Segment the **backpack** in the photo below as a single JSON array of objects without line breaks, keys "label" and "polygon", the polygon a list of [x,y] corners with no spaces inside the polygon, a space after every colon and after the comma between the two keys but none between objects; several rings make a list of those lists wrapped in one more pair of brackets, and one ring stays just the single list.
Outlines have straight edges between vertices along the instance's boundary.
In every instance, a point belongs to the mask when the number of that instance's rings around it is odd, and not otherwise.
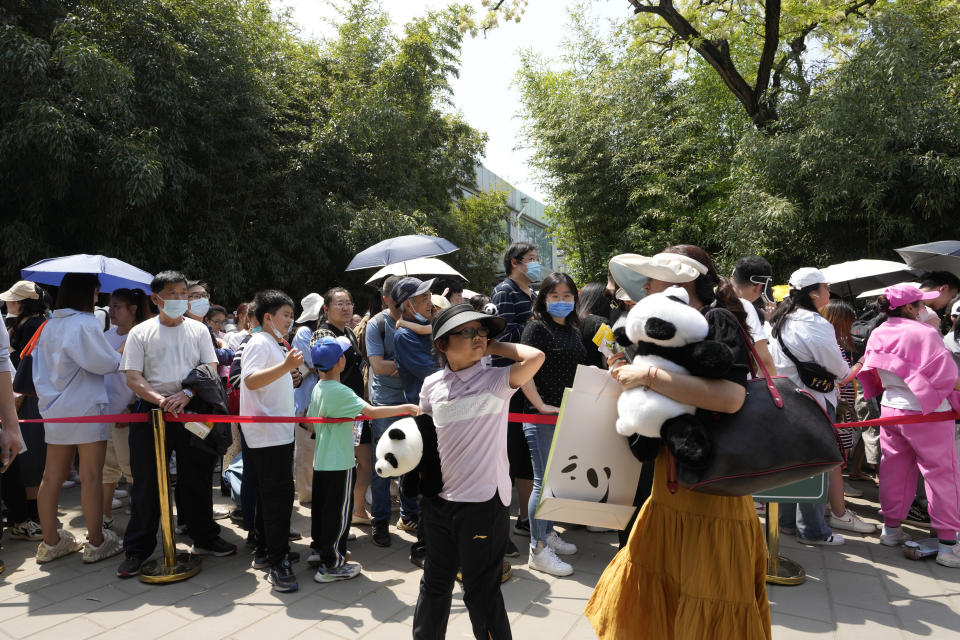
[{"label": "backpack", "polygon": [[363,399],[369,402],[369,397],[371,367],[370,366],[366,348],[366,336],[367,326],[372,322],[374,322],[374,326],[378,327],[383,340],[385,337],[385,327],[383,322],[377,323],[373,321],[382,314],[379,312],[372,315],[366,314],[361,320],[353,329],[354,334],[357,338],[358,345],[358,349],[362,359],[362,375],[364,386],[364,390]]},{"label": "backpack", "polygon": [[864,355],[867,342],[873,330],[883,322],[883,316],[879,311],[875,303],[867,306],[864,312],[851,326],[851,336],[853,344],[853,350],[852,357],[853,361],[857,361]]}]

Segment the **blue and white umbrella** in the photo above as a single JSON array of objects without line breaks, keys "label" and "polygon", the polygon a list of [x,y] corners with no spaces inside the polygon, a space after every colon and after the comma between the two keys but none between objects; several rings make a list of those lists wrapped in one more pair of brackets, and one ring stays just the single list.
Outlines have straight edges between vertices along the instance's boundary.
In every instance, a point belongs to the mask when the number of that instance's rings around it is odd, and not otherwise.
[{"label": "blue and white umbrella", "polygon": [[406,235],[387,239],[367,248],[356,255],[351,261],[345,270],[349,271],[377,267],[381,267],[419,258],[431,257],[448,254],[459,249],[445,238],[422,235]]},{"label": "blue and white umbrella", "polygon": [[153,275],[118,259],[99,255],[78,254],[42,260],[21,270],[22,277],[35,283],[58,286],[66,273],[90,273],[99,275],[101,293],[109,293],[121,288],[140,289],[149,294]]}]

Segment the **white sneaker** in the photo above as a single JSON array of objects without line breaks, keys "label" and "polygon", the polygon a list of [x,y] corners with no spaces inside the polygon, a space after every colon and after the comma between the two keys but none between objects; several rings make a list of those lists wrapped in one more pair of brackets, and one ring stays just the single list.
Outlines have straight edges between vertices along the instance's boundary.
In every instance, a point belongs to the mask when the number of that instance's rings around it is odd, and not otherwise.
[{"label": "white sneaker", "polygon": [[563,541],[555,531],[548,534],[548,535],[545,541],[547,546],[551,548],[557,555],[572,555],[577,553],[577,548],[574,544]]},{"label": "white sneaker", "polygon": [[39,541],[43,539],[42,530],[39,524],[31,520],[28,520],[21,524],[12,526],[8,530],[8,535],[12,538],[33,541]]},{"label": "white sneaker", "polygon": [[127,490],[118,488],[114,492],[114,497],[121,500],[129,497],[129,494]]},{"label": "white sneaker", "polygon": [[875,533],[876,529],[876,525],[862,521],[851,509],[847,508],[842,518],[832,514],[828,517],[828,524],[831,529],[838,529],[861,533]]},{"label": "white sneaker", "polygon": [[550,546],[545,546],[537,553],[531,546],[528,562],[528,568],[556,576],[568,576],[573,573],[573,569],[571,565],[561,560]]},{"label": "white sneaker", "polygon": [[115,497],[113,497],[111,505],[112,509],[116,510],[121,508],[122,504],[121,500]]},{"label": "white sneaker", "polygon": [[83,563],[94,563],[120,554],[123,550],[122,542],[117,534],[113,531],[109,529],[102,529],[103,540],[100,546],[95,546],[88,541],[85,545],[83,551]]},{"label": "white sneaker", "polygon": [[74,552],[78,551],[83,547],[70,532],[61,529],[57,531],[59,539],[55,545],[51,546],[41,541],[38,546],[36,557],[36,563],[41,564],[46,563]]},{"label": "white sneaker", "polygon": [[862,497],[864,492],[861,490],[850,485],[846,482],[843,483],[844,491],[844,496],[851,497]]},{"label": "white sneaker", "polygon": [[911,539],[910,535],[903,531],[902,527],[890,528],[883,526],[883,532],[880,538],[881,543],[886,546],[895,547],[899,546]]},{"label": "white sneaker", "polygon": [[936,563],[947,567],[956,568],[960,568],[960,544],[948,545],[940,544],[938,554],[936,558]]}]

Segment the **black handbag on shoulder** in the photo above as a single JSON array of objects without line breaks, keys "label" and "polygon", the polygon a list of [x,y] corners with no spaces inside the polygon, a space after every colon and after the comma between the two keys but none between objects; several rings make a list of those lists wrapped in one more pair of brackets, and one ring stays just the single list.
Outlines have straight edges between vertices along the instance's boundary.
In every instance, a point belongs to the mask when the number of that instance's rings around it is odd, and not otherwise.
[{"label": "black handbag on shoulder", "polygon": [[737,413],[729,414],[698,412],[706,422],[714,443],[714,457],[706,469],[690,469],[678,462],[668,460],[668,469],[674,469],[674,481],[691,490],[722,496],[739,496],[750,495],[802,480],[836,467],[843,462],[836,430],[831,419],[811,394],[783,376],[772,377],[762,363],[750,339],[741,328],[741,332],[763,376],[747,381],[745,402]]},{"label": "black handbag on shoulder", "polygon": [[793,362],[796,367],[801,381],[809,388],[822,393],[829,393],[833,391],[835,386],[836,376],[821,365],[815,362],[802,362],[797,359],[787,347],[783,341],[782,336],[778,338],[778,342],[785,355]]}]

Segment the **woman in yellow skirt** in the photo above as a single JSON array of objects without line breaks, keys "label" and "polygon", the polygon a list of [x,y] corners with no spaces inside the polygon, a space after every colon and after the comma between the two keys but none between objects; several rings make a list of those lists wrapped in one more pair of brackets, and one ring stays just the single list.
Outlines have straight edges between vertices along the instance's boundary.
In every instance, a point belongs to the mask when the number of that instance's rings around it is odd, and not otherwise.
[{"label": "woman in yellow skirt", "polygon": [[[670,481],[666,449],[662,447],[656,458],[653,491],[639,513],[626,546],[620,550],[600,578],[585,612],[601,640],[681,639],[770,640],[770,615],[765,586],[765,542],[750,496],[724,497],[690,491]],[[728,283],[719,278],[709,254],[691,244],[667,248],[636,270],[650,279],[642,286],[647,293],[655,293],[677,284],[688,290],[690,305],[702,311],[710,324],[709,338],[725,342],[734,351],[736,364],[724,379],[708,379],[663,371],[654,367],[621,364],[610,372],[625,389],[643,385],[671,398],[709,412],[735,413],[744,403],[746,378],[749,365],[748,350],[738,326],[745,311]],[[630,284],[617,281],[630,294]]]}]

